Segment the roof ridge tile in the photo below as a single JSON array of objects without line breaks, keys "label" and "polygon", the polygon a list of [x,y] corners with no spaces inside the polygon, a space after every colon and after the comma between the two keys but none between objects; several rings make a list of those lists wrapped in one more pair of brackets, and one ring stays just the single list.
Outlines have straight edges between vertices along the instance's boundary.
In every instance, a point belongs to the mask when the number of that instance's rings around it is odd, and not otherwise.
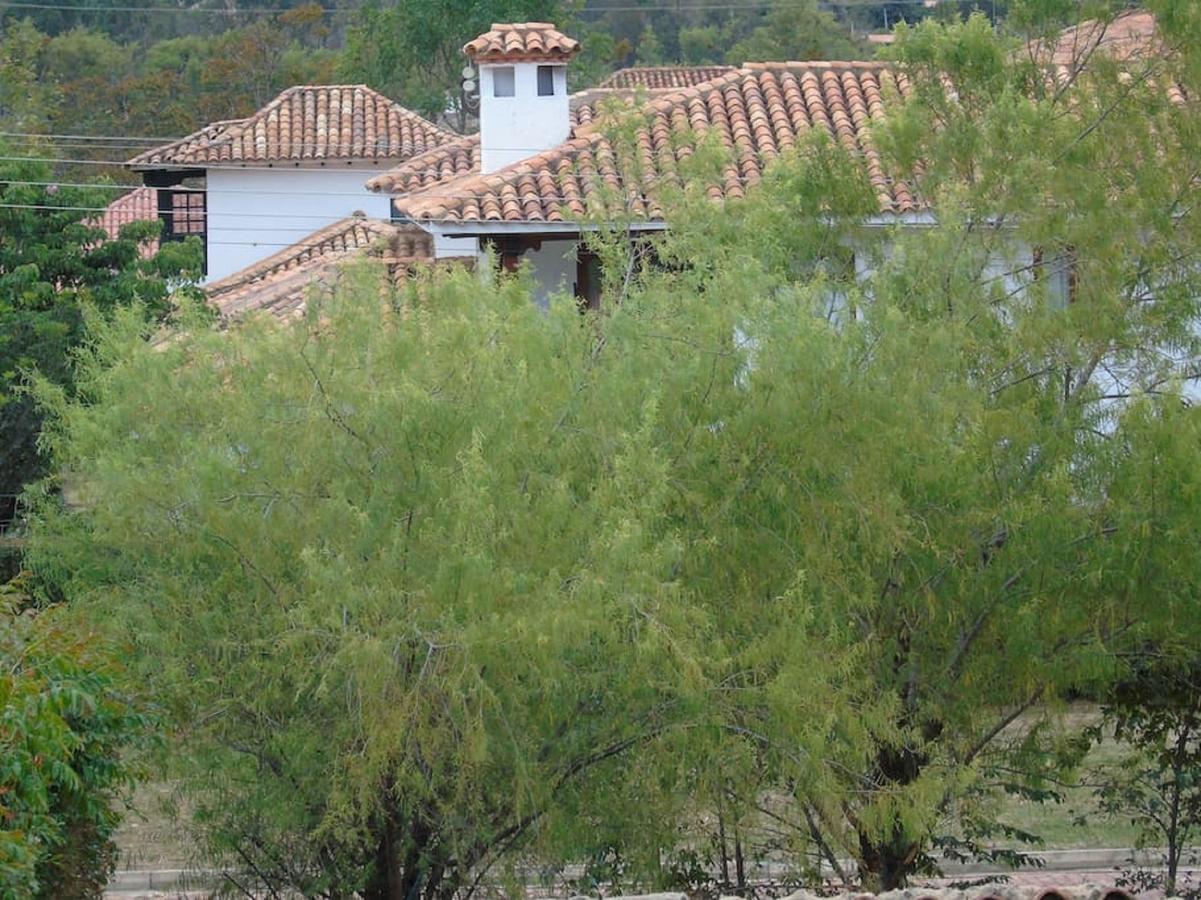
[{"label": "roof ridge tile", "polygon": [[[459,135],[417,114],[365,84],[328,84],[324,85],[294,85],[285,89],[249,116],[209,124],[184,137],[142,152],[125,163],[130,166],[155,168],[182,166],[204,168],[206,163],[234,160],[240,163],[334,159],[404,160],[425,149],[456,140]],[[349,136],[365,131],[368,118],[373,119],[376,133],[389,131],[386,121],[398,119],[402,136],[395,142],[355,143]],[[282,113],[290,109],[289,129],[280,128]],[[252,143],[243,150],[239,143],[248,137]]]}]

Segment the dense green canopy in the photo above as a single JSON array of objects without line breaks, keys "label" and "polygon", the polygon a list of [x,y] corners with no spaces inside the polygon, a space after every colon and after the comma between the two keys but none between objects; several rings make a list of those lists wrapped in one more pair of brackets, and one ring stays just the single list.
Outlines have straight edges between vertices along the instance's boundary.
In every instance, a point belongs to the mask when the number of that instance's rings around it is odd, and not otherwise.
[{"label": "dense green canopy", "polygon": [[131,641],[140,676],[170,712],[178,741],[173,757],[202,845],[239,880],[316,896],[449,897],[488,875],[521,878],[520,863],[602,862],[623,879],[674,885],[706,877],[705,838],[766,859],[755,834],[767,817],[785,829],[770,849],[814,877],[814,854],[857,861],[859,882],[893,888],[930,864],[933,850],[989,852],[1001,790],[1037,798],[1079,759],[1080,742],[1054,725],[1059,704],[1074,692],[1103,690],[1148,645],[1198,651],[1201,415],[1184,397],[1198,377],[1197,107],[1164,89],[1201,97],[1201,16],[1163,3],[1161,25],[1176,52],[1135,73],[1100,59],[1060,89],[979,18],[907,34],[898,52],[914,83],[914,101],[876,130],[885,166],[896,175],[920,172],[932,214],[919,228],[881,227],[857,161],[819,140],[780,160],[745,201],[714,207],[699,180],[672,203],[672,231],[636,264],[618,228],[592,237],[608,266],[603,313],[582,315],[567,296],[538,311],[527,277],[457,272],[386,288],[370,265],[354,268],[294,322],[258,321],[217,333],[195,319],[154,347],[134,310],[96,324],[71,397],[45,382],[38,392],[55,422],[48,441],[82,501],[73,510],[46,503],[30,562],[87,617]]}]

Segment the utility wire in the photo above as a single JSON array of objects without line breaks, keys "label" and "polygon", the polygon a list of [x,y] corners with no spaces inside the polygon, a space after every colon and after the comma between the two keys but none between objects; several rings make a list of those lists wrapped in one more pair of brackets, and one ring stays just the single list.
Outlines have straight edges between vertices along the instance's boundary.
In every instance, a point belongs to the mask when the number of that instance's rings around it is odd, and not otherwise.
[{"label": "utility wire", "polygon": [[[0,3],[0,9],[52,10],[87,13],[125,13],[200,14],[232,17],[242,15],[279,15],[288,11],[284,9],[199,7],[109,6],[94,4],[65,4],[13,1]],[[725,2],[698,4],[683,8],[676,4],[662,5],[631,5],[596,7],[586,7],[574,15],[602,15],[613,12],[691,12],[747,10],[751,11],[781,8],[789,5],[789,0],[749,0],[749,2]],[[924,6],[928,0],[819,0],[819,6],[830,8],[885,8],[899,5]],[[325,13],[354,13],[360,11],[361,7],[331,7],[321,7]],[[957,0],[940,0],[945,4]]]}]

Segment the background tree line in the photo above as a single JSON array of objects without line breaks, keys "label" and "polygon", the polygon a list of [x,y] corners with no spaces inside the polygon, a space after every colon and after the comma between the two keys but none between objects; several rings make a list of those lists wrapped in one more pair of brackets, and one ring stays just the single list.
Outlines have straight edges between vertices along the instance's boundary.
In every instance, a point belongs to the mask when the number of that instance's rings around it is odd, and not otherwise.
[{"label": "background tree line", "polygon": [[[573,90],[594,84],[616,68],[629,65],[740,63],[747,60],[860,58],[873,52],[862,40],[863,33],[932,14],[923,5],[909,2],[819,10],[816,0],[788,0],[755,8],[715,9],[699,0],[644,0],[645,11],[600,0],[492,0],[467,4],[446,0],[417,0],[401,3],[340,4],[334,12],[315,2],[254,5],[255,13],[226,13],[219,7],[200,4],[181,12],[162,2],[140,13],[54,10],[9,11],[0,27],[0,119],[13,131],[127,137],[179,137],[209,122],[247,115],[286,87],[299,83],[363,82],[433,118],[444,114],[457,101],[462,44],[495,21],[552,20],[584,42],[584,54],[571,70]],[[71,153],[87,159],[124,159],[139,148],[111,142],[101,146],[77,142]],[[945,4],[934,12],[945,16],[953,4]]]}]

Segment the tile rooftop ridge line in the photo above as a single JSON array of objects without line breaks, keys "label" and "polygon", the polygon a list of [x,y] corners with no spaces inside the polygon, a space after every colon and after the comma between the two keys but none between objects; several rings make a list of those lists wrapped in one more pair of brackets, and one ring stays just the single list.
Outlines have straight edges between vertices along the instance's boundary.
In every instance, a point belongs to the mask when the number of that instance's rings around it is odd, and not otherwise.
[{"label": "tile rooftop ridge line", "polygon": [[235,125],[247,125],[254,120],[267,116],[296,94],[320,91],[362,91],[376,98],[384,104],[396,108],[402,116],[406,115],[422,120],[430,129],[451,136],[456,134],[438,125],[383,94],[364,84],[308,84],[290,86],[256,111],[241,119],[227,120]]},{"label": "tile rooftop ridge line", "polygon": [[746,61],[738,68],[755,71],[783,68],[807,67],[846,70],[867,68],[872,69],[896,69],[896,63],[886,60],[782,60],[778,61]]},{"label": "tile rooftop ridge line", "polygon": [[[396,173],[408,169],[415,164],[425,167],[405,173],[415,175],[435,170],[439,163],[451,160],[459,153],[469,152],[480,143],[480,131],[469,134],[457,134],[454,139],[415,155],[370,178],[366,183],[367,190],[377,193],[394,191],[393,179]],[[572,93],[569,97],[573,109],[590,105],[609,98],[630,99],[638,96],[638,88],[608,88],[595,86]],[[479,171],[468,171],[435,179],[414,189],[397,192],[397,197],[414,196],[424,191],[470,176],[483,177]],[[598,120],[573,125],[568,139],[585,136],[598,124]],[[666,88],[645,94],[648,102],[666,97],[686,88]],[[736,66],[694,67],[723,69],[716,77],[725,77],[737,71]],[[523,158],[512,165],[527,161]],[[542,152],[553,152],[557,147]]]},{"label": "tile rooftop ridge line", "polygon": [[637,65],[624,67],[613,71],[607,78],[626,72],[633,71],[637,72],[678,71],[688,71],[714,69],[726,70],[740,67],[732,64],[697,64],[679,63],[677,64]]},{"label": "tile rooftop ridge line", "polygon": [[650,90],[665,90],[684,85],[656,86],[645,82],[654,80],[653,76],[704,76],[700,80],[706,80],[739,67],[732,64],[693,64],[677,63],[658,65],[636,65],[624,67],[611,72],[592,89],[607,90],[628,90],[639,88]]},{"label": "tile rooftop ridge line", "polygon": [[[232,142],[247,134],[247,128],[269,117],[298,95],[321,92],[349,92],[352,96],[361,91],[364,99],[393,110],[401,119],[408,119],[413,125],[446,142],[458,138],[458,134],[421,115],[364,83],[338,83],[334,84],[304,84],[288,86],[261,107],[246,116],[219,120],[204,125],[187,135],[141,152],[125,162],[126,166],[161,165],[170,161],[161,159],[180,147],[193,143],[208,145],[197,150],[205,150],[225,142]],[[324,159],[351,159],[355,157],[327,156]],[[204,167],[201,161],[183,164]],[[151,157],[160,157],[156,163]],[[302,149],[311,145],[301,144]]]},{"label": "tile rooftop ridge line", "polygon": [[[562,221],[563,212],[549,208],[555,197],[536,186],[528,197],[522,184],[531,177],[538,181],[554,178],[581,153],[601,151],[606,137],[603,118],[577,124],[565,142],[486,174],[473,170],[397,193],[394,210],[414,221]],[[902,82],[905,77],[885,62],[829,61],[797,61],[793,63],[763,63],[735,68],[707,81],[652,95],[635,112],[653,130],[656,126],[674,128],[670,123],[692,115],[686,109],[699,103],[707,110],[715,103],[741,106],[748,82],[758,82],[765,77],[796,79],[791,90],[803,92],[788,104],[824,104],[822,97],[804,94],[808,82],[815,91],[845,90],[847,77],[869,80],[878,92],[883,88],[882,76]],[[810,124],[824,126],[839,143],[873,162],[870,132],[879,112],[880,96],[860,95],[858,87],[854,87],[855,98],[845,94],[831,98],[831,106],[819,108]],[[913,188],[905,181],[894,182],[882,171],[871,174],[873,187],[885,211],[906,211],[914,206]],[[488,212],[477,208],[464,218],[463,208],[486,202],[492,204],[541,204],[543,210],[530,215]],[[714,113],[714,124],[736,130],[758,132],[753,122],[731,125],[723,113]],[[660,217],[653,197],[638,200],[652,219]],[[729,188],[729,178],[725,177],[725,186],[714,187],[717,192],[733,191],[732,196],[742,196],[743,187]],[[735,143],[755,142],[756,138],[746,134]],[[757,180],[764,162],[755,166],[755,174],[748,176]],[[582,196],[571,203],[583,202]]]},{"label": "tile rooftop ridge line", "polygon": [[[406,167],[418,159],[432,164],[450,158],[457,151],[470,148],[481,141],[479,131],[464,135],[456,135],[455,139],[416,155],[373,177],[366,184],[368,189],[377,193],[388,189],[384,182],[392,177],[392,172]],[[695,85],[660,89],[646,95],[646,106],[633,108],[638,112],[658,112],[652,105],[660,101],[672,101],[678,94],[697,90],[740,73],[740,67],[724,65],[720,66],[700,66],[683,68],[721,69],[713,78]],[[569,95],[569,100],[584,106],[597,99],[637,97],[637,88],[609,88],[594,85]],[[461,180],[469,176],[484,177],[484,172],[462,172],[449,179],[442,179],[410,191],[403,192],[397,196],[415,196],[427,190]],[[594,120],[573,126],[568,139],[587,136],[599,129],[600,121]],[[532,156],[487,174],[499,173],[536,157]],[[563,144],[535,154],[539,156],[557,151]],[[667,69],[681,68],[668,66]]]}]

